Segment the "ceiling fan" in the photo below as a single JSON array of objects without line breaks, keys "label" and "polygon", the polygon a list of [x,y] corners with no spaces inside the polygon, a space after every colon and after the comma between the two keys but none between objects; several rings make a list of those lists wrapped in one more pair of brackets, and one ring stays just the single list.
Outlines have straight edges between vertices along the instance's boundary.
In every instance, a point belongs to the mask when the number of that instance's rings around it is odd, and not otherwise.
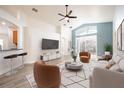
[{"label": "ceiling fan", "polygon": [[71,16],[72,11],[71,9],[68,13],[68,5],[65,5],[66,9],[66,14],[65,15],[60,13],[57,14],[63,17],[63,18],[58,21],[61,21],[65,19],[67,19],[67,22],[69,22],[69,18],[77,18],[77,16]]}]

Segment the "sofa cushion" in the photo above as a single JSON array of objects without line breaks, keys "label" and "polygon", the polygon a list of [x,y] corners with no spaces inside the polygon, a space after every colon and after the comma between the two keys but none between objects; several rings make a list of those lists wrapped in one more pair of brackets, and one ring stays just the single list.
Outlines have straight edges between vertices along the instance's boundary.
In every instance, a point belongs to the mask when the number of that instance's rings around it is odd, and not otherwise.
[{"label": "sofa cushion", "polygon": [[116,63],[118,64],[121,59],[121,57],[117,55],[118,56],[113,57],[112,60]]},{"label": "sofa cushion", "polygon": [[103,61],[98,61],[97,65],[96,63],[95,66],[96,67],[105,68],[108,63],[107,61],[101,60]]},{"label": "sofa cushion", "polygon": [[111,60],[108,61],[108,64],[112,65],[116,63],[111,59]]},{"label": "sofa cushion", "polygon": [[119,64],[113,64],[115,65],[111,66],[109,70],[114,71],[123,72],[119,66]]},{"label": "sofa cushion", "polygon": [[121,59],[119,63],[120,70],[121,69],[124,73],[124,59]]}]

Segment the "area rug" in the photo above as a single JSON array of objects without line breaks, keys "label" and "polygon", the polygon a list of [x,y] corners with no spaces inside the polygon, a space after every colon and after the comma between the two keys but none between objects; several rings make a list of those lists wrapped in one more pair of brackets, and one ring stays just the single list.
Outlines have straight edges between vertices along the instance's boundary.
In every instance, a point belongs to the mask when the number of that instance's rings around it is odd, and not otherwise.
[{"label": "area rug", "polygon": [[[63,64],[59,64],[59,65],[61,72],[61,86],[59,87],[64,88],[89,88],[89,76],[91,72],[91,69],[90,71],[91,67],[89,70],[89,67],[88,67],[84,65],[83,64],[83,68],[85,72],[84,74],[83,70],[77,71],[77,72],[69,70],[66,69]],[[33,74],[32,73],[27,75],[26,76],[26,77],[29,83],[32,88],[37,88],[36,82],[35,82]],[[84,75],[85,73],[86,77],[85,79]]]}]

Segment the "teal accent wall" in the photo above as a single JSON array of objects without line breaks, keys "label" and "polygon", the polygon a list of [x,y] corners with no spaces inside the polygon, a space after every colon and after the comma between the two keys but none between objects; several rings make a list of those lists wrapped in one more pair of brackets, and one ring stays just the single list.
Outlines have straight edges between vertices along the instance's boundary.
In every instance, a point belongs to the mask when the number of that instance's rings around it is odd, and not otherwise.
[{"label": "teal accent wall", "polygon": [[114,40],[112,40],[113,36],[113,32],[112,34],[113,30],[113,26],[112,22],[109,22],[105,23],[101,23],[97,24],[97,32],[98,30],[97,37],[97,54],[99,55],[103,55],[104,53],[104,45],[107,43],[113,45],[112,41]]},{"label": "teal accent wall", "polygon": [[96,25],[97,27],[97,55],[103,55],[104,53],[104,45],[107,43],[111,44],[112,46],[113,42],[112,44],[113,39],[112,41],[113,36],[112,38],[113,34],[112,35],[113,30],[113,23],[111,22],[106,22],[102,23],[98,23],[84,24],[77,28],[73,30],[72,31],[72,46],[75,50],[76,46],[76,33],[77,31],[81,31],[81,28],[85,27],[83,26],[87,26]]}]

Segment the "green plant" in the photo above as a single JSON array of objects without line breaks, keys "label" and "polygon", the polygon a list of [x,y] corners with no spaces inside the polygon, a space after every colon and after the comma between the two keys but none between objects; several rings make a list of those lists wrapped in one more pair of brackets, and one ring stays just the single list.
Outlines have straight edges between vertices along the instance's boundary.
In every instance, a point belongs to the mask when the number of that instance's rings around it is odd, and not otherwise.
[{"label": "green plant", "polygon": [[71,55],[74,61],[75,63],[76,61],[77,56],[76,53],[74,51],[75,50],[71,51]]},{"label": "green plant", "polygon": [[105,51],[113,52],[112,51],[112,45],[107,43],[107,45],[106,43],[104,47]]}]

